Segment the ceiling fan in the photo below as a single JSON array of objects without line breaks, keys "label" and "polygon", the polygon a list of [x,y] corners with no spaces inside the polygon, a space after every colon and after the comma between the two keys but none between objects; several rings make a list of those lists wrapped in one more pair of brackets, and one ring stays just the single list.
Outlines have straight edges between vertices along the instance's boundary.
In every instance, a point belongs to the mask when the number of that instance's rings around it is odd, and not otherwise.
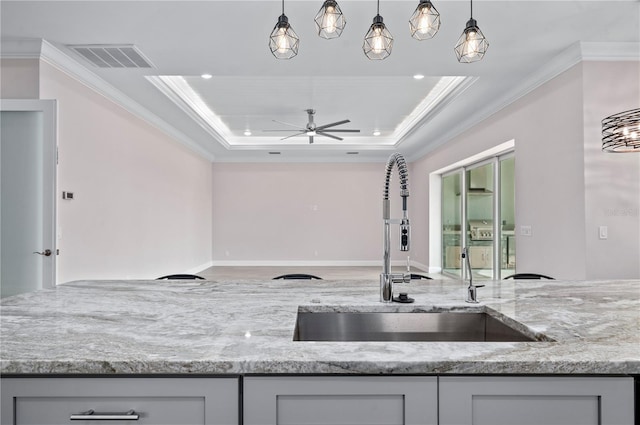
[{"label": "ceiling fan", "polygon": [[343,138],[327,133],[329,132],[333,133],[337,132],[348,133],[357,133],[361,130],[351,129],[331,129],[334,127],[351,122],[348,119],[335,122],[328,124],[317,126],[314,121],[315,110],[311,109],[306,109],[308,116],[308,123],[304,127],[276,120],[272,121],[295,128],[295,130],[288,129],[282,130],[262,130],[266,132],[275,132],[292,131],[296,133],[280,139],[283,140],[298,136],[305,135],[309,137],[309,142],[311,145],[314,141],[314,136],[323,136],[342,141]]}]

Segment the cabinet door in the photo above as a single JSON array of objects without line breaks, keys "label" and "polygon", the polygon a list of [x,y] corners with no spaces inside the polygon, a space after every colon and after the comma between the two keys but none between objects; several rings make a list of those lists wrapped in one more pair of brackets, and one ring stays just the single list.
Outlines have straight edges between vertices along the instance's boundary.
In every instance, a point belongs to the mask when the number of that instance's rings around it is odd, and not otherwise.
[{"label": "cabinet door", "polygon": [[440,425],[613,425],[633,425],[634,405],[633,378],[589,377],[441,377],[439,383]]},{"label": "cabinet door", "polygon": [[493,256],[493,250],[492,246],[470,246],[469,251],[470,265],[472,269],[493,269],[493,264],[492,260]]},{"label": "cabinet door", "polygon": [[244,381],[243,419],[245,425],[338,425],[437,425],[437,377],[247,377]]},{"label": "cabinet door", "polygon": [[162,424],[235,425],[239,424],[239,394],[237,378],[100,378],[2,378],[2,424],[32,425],[85,424],[105,423],[97,420],[74,420],[70,422],[71,417],[94,410],[94,415],[105,413],[111,419],[117,414],[126,417],[138,416],[138,420],[108,420],[108,424]]}]

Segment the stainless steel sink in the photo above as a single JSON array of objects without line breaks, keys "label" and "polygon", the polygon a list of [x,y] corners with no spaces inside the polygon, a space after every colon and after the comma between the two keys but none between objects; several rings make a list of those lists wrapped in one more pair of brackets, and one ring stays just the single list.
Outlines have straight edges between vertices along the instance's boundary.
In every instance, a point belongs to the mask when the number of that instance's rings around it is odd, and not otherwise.
[{"label": "stainless steel sink", "polygon": [[297,320],[293,340],[298,341],[482,341],[509,342],[545,340],[551,339],[533,335],[529,335],[506,324],[485,312],[452,312],[413,312],[409,313],[387,312],[298,312]]}]

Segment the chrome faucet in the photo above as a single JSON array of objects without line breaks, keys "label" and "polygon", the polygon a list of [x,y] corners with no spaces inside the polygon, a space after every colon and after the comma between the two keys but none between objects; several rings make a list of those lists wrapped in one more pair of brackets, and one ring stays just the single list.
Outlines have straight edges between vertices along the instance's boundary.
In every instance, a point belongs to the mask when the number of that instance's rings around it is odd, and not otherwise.
[{"label": "chrome faucet", "polygon": [[468,247],[463,247],[461,256],[465,263],[466,267],[469,278],[469,286],[467,287],[465,301],[468,303],[478,303],[477,296],[477,288],[485,286],[483,285],[474,285],[472,278],[472,270],[470,264],[470,260],[468,251]]},{"label": "chrome faucet", "polygon": [[[409,251],[410,247],[410,228],[407,210],[407,199],[409,195],[408,184],[408,170],[405,160],[402,155],[398,153],[394,153],[389,157],[386,167],[386,174],[383,199],[383,223],[384,227],[383,240],[383,270],[380,276],[380,302],[389,303],[393,301],[393,287],[394,283],[409,283],[411,277],[410,273],[391,273],[390,266],[390,224],[400,224],[400,251]],[[390,219],[390,212],[389,190],[391,175],[394,165],[397,167],[400,179],[400,193],[402,200],[402,205],[403,215],[402,219]]]}]

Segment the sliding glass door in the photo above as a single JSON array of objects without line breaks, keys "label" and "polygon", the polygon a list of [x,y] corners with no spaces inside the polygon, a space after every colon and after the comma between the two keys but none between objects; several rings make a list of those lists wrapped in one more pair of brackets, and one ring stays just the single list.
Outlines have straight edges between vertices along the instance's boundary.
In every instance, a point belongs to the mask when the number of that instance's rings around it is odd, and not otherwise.
[{"label": "sliding glass door", "polygon": [[465,204],[466,208],[465,221],[467,233],[466,244],[468,248],[470,264],[474,274],[474,278],[485,279],[493,279],[494,223],[494,205],[495,201],[494,174],[494,160],[487,163],[469,168],[465,171],[467,187],[465,193]]},{"label": "sliding glass door", "polygon": [[512,155],[499,159],[500,191],[500,216],[501,220],[500,235],[500,278],[503,278],[511,274],[515,273],[516,263],[516,258],[515,251],[516,247],[515,236],[515,159]]},{"label": "sliding glass door", "polygon": [[462,269],[461,252],[463,246],[468,248],[471,268],[475,279],[500,279],[515,269],[515,241],[513,229],[515,228],[515,208],[514,157],[510,155],[499,156],[455,170],[442,176],[442,255],[443,273],[459,277],[467,277],[467,272]]},{"label": "sliding glass door", "polygon": [[461,185],[462,179],[462,172],[459,170],[453,173],[443,176],[442,183],[442,234],[443,272],[453,275],[460,276],[460,259],[462,242],[461,238],[462,220],[462,199],[460,195],[462,189]]}]

